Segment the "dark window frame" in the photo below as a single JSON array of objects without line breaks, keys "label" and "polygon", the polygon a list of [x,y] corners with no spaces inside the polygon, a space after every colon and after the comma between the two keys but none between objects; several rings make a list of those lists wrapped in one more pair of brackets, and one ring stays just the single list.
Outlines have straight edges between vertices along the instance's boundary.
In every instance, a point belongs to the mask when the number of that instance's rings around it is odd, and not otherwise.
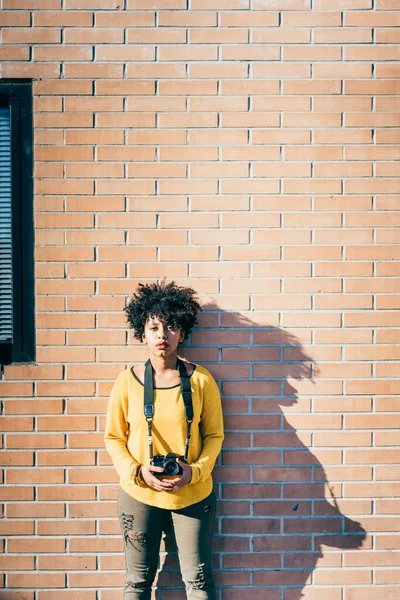
[{"label": "dark window frame", "polygon": [[36,343],[35,338],[34,255],[33,158],[33,109],[32,80],[4,79],[0,81],[0,105],[10,107],[11,131],[11,191],[12,213],[12,250],[13,296],[12,308],[13,318],[13,339],[11,344],[0,344],[0,364],[31,362],[35,360]]}]

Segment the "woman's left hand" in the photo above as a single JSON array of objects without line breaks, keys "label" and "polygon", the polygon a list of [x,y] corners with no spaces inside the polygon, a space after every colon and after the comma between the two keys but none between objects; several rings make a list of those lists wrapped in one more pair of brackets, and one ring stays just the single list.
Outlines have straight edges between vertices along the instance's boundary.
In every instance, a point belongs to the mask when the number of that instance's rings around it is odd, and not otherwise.
[{"label": "woman's left hand", "polygon": [[173,487],[171,491],[176,491],[182,487],[190,483],[192,476],[192,467],[186,463],[177,458],[178,463],[182,469],[182,474],[178,477],[174,479],[169,480]]}]

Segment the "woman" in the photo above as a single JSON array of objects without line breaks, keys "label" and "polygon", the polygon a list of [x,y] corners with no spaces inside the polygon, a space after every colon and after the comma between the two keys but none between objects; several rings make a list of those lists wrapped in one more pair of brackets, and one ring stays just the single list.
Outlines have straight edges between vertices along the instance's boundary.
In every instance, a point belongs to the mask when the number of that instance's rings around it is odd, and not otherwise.
[{"label": "woman", "polygon": [[137,365],[125,371],[117,378],[111,393],[108,407],[105,436],[105,444],[120,478],[118,510],[124,541],[126,567],[125,600],[150,600],[151,588],[157,569],[161,536],[167,518],[172,524],[177,544],[182,575],[189,600],[215,599],[215,588],[211,573],[211,539],[215,516],[215,501],[211,473],[223,442],[223,422],[219,390],[211,374],[203,367],[179,360],[177,355],[179,344],[183,342],[195,324],[200,308],[193,289],[178,286],[173,282],[168,284],[139,284],[138,290],[125,310],[129,324],[138,340],[147,344],[149,359],[145,365]]}]

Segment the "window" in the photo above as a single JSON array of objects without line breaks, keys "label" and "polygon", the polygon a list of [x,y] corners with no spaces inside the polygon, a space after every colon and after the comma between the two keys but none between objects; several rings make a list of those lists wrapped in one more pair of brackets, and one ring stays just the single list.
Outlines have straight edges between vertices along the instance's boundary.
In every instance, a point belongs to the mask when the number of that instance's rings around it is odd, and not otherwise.
[{"label": "window", "polygon": [[4,365],[13,362],[29,362],[35,360],[34,293],[33,175],[32,82],[27,80],[10,80],[2,79],[0,83],[0,364]]}]

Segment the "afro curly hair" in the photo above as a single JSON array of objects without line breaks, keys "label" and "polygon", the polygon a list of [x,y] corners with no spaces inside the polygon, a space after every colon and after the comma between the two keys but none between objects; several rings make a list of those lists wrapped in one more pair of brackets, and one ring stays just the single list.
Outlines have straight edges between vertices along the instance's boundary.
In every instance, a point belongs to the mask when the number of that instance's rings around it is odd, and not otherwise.
[{"label": "afro curly hair", "polygon": [[142,342],[145,329],[145,325],[149,318],[156,317],[169,326],[174,329],[179,329],[184,332],[185,340],[197,321],[197,314],[201,309],[196,297],[196,293],[192,288],[179,286],[173,281],[167,284],[164,280],[160,283],[145,284],[139,283],[138,290],[124,310],[126,314],[129,325],[134,331],[134,337]]}]

